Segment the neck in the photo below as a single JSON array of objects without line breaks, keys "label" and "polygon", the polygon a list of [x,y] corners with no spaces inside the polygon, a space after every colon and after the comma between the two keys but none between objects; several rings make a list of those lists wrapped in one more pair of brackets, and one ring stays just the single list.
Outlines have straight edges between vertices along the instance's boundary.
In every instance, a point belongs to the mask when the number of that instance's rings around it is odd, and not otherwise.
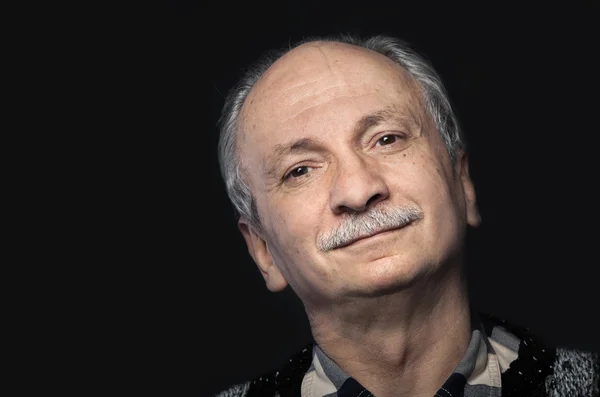
[{"label": "neck", "polygon": [[458,269],[452,274],[446,274],[442,277],[415,282],[410,288],[383,296],[356,299],[319,311],[307,310],[313,335],[317,344],[339,367],[378,397],[396,396],[433,396],[446,380],[463,357],[471,337],[471,319],[466,287]]}]

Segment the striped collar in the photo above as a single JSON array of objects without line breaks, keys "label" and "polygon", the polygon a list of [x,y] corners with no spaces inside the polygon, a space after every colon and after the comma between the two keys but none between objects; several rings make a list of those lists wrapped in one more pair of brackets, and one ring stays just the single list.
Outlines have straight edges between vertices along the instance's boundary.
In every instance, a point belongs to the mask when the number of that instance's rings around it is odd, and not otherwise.
[{"label": "striped collar", "polygon": [[[499,324],[491,324],[486,327],[478,316],[474,316],[471,338],[467,350],[459,363],[450,376],[434,397],[478,396],[495,397],[501,397],[502,375],[517,358],[521,340],[503,326]],[[373,395],[357,381],[348,375],[315,344],[313,344],[312,355],[312,362],[302,381],[301,390],[301,397],[372,397]]]}]

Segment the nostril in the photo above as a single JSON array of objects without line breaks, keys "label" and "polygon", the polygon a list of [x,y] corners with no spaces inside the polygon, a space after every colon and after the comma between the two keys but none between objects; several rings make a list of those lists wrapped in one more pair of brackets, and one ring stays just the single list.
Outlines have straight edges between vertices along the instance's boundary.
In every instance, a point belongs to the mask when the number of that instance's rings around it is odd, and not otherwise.
[{"label": "nostril", "polygon": [[380,194],[375,194],[367,201],[366,206],[367,207],[368,207],[379,201],[382,197],[382,195]]}]

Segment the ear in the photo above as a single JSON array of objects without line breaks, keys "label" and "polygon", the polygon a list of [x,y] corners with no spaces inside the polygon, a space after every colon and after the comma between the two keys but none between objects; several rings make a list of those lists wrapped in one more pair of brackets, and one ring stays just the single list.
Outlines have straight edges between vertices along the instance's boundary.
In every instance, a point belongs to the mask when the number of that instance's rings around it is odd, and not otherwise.
[{"label": "ear", "polygon": [[238,227],[244,237],[250,254],[260,271],[266,283],[267,288],[272,292],[278,292],[284,290],[288,284],[287,281],[277,266],[273,263],[273,258],[268,247],[267,243],[260,233],[256,229],[245,217],[241,217],[238,223]]},{"label": "ear", "polygon": [[462,186],[465,203],[467,222],[471,227],[477,227],[481,222],[481,217],[477,206],[475,188],[469,174],[468,159],[467,155],[464,151],[460,151],[458,161],[460,180]]}]

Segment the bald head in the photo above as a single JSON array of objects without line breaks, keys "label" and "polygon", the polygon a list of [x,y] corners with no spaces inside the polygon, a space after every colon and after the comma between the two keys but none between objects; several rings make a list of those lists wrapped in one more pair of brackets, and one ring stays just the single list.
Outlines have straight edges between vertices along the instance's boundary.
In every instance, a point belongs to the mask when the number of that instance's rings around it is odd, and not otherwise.
[{"label": "bald head", "polygon": [[[243,107],[238,139],[238,154],[242,160],[243,169],[254,169],[268,175],[276,168],[272,152],[282,144],[273,142],[285,142],[287,137],[303,129],[316,139],[328,137],[332,132],[356,127],[352,121],[357,114],[371,114],[393,106],[411,113],[403,116],[422,126],[426,123],[433,125],[433,121],[425,108],[420,86],[409,73],[396,63],[377,52],[345,43],[327,42],[317,42],[301,45],[280,58],[257,82],[251,91]],[[260,161],[250,164],[249,159],[255,154],[260,154]],[[380,108],[372,108],[377,102]],[[346,116],[340,117],[344,111]]]},{"label": "bald head", "polygon": [[[334,100],[352,100],[352,91],[368,85],[375,95],[381,88],[396,84],[396,88],[411,93],[412,99],[422,103],[435,124],[451,158],[455,156],[456,151],[463,147],[457,123],[439,76],[427,62],[402,42],[391,37],[377,36],[364,40],[346,36],[339,37],[311,39],[292,48],[288,47],[268,55],[249,68],[246,74],[230,92],[226,100],[220,122],[219,160],[228,193],[238,213],[252,220],[260,227],[252,192],[241,168],[243,159],[239,154],[242,142],[239,138],[248,133],[259,139],[255,133],[260,125],[260,134],[277,128],[272,121],[287,125],[291,122],[311,118],[312,98],[319,97],[319,105],[326,106]],[[331,123],[329,119],[313,120],[313,124]],[[339,89],[343,83],[346,89],[343,94]]]},{"label": "bald head", "polygon": [[[264,127],[268,122],[276,120],[282,123],[308,117],[311,107],[323,105],[344,95],[350,100],[353,95],[364,94],[364,89],[370,93],[381,93],[383,88],[392,86],[400,90],[410,91],[412,99],[421,98],[421,87],[406,70],[390,59],[374,51],[345,43],[323,41],[303,44],[284,55],[269,68],[253,87],[243,107],[240,130],[252,133],[258,125]],[[314,100],[317,96],[316,106]]]}]

